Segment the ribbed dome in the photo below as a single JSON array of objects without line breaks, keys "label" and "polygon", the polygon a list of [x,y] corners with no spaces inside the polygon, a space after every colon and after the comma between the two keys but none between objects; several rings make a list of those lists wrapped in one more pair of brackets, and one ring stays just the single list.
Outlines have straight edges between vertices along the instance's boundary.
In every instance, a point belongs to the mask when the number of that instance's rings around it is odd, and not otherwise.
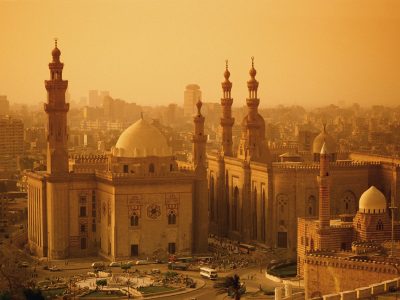
[{"label": "ribbed dome", "polygon": [[143,119],[139,119],[139,120],[126,129],[120,136],[113,151],[113,155],[121,157],[135,157],[158,156],[168,156],[172,155],[170,147],[168,146],[166,137],[162,134],[158,128],[150,124]]},{"label": "ribbed dome", "polygon": [[377,188],[373,186],[372,186],[362,194],[359,201],[359,212],[368,213],[383,213],[385,212],[387,207],[386,204],[386,199],[384,195]]},{"label": "ribbed dome", "polygon": [[313,144],[313,153],[320,153],[323,145],[325,142],[325,145],[327,153],[331,154],[332,153],[336,153],[336,143],[334,139],[326,132],[325,127],[324,130],[314,139]]}]

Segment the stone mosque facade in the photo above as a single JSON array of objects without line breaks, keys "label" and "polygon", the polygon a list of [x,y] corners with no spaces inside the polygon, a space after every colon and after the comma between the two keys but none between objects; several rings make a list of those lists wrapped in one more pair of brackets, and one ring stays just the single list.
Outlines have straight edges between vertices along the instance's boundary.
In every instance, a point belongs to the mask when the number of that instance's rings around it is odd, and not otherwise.
[{"label": "stone mosque facade", "polygon": [[400,162],[392,159],[369,156],[362,156],[351,153],[338,155],[335,141],[325,129],[313,141],[312,153],[302,156],[300,163],[297,156],[295,161],[286,160],[282,162],[273,161],[267,143],[264,118],[257,112],[260,100],[257,96],[259,82],[255,79],[256,73],[253,62],[249,73],[251,77],[247,83],[248,95],[246,101],[248,113],[241,122],[242,132],[237,150],[233,148],[232,128],[236,120],[232,116],[233,99],[231,94],[232,84],[229,79],[230,73],[227,65],[224,75],[225,79],[222,83],[223,95],[221,101],[222,110],[221,127],[222,144],[219,151],[208,154],[208,169],[210,233],[247,243],[259,244],[268,247],[286,249],[288,257],[296,258],[297,244],[297,228],[298,218],[316,218],[320,212],[319,202],[320,198],[317,176],[320,171],[320,153],[324,143],[328,152],[323,154],[329,158],[330,180],[331,184],[328,215],[335,216],[355,215],[359,207],[358,199],[370,186],[374,186],[399,207],[400,175]]},{"label": "stone mosque facade", "polygon": [[194,118],[195,130],[193,137],[193,164],[183,166],[173,156],[165,138],[157,128],[142,118],[128,128],[122,133],[110,154],[101,156],[80,156],[69,159],[67,144],[67,116],[70,105],[64,100],[68,82],[62,78],[63,64],[60,60],[61,53],[56,44],[52,52],[52,62],[49,63],[50,79],[44,82],[49,97],[44,107],[47,116],[47,170],[42,172],[28,172],[28,237],[30,249],[39,256],[59,259],[99,254],[112,260],[133,257],[152,257],[160,253],[174,253],[184,255],[207,252],[208,223],[207,210],[208,202],[206,159],[206,137],[204,133],[204,118],[201,113],[201,101],[197,103],[198,112]]}]

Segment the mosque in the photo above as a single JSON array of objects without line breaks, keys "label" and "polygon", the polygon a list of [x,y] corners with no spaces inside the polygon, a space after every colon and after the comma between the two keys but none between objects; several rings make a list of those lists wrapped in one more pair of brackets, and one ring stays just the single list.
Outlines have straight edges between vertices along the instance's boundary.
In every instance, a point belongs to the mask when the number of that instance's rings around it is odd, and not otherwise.
[{"label": "mosque", "polygon": [[304,278],[304,282],[306,294],[306,299],[320,297],[324,295],[352,290],[398,277],[400,261],[399,243],[400,233],[400,223],[394,219],[394,212],[395,208],[392,204],[388,208],[388,202],[383,194],[374,186],[369,187],[361,196],[359,200],[357,213],[353,215],[341,215],[339,219],[330,215],[330,191],[332,184],[330,179],[331,173],[327,146],[324,143],[320,153],[320,170],[318,178],[319,188],[319,212],[318,217],[304,218],[298,218],[297,268],[299,277]]},{"label": "mosque", "polygon": [[30,249],[39,256],[59,259],[99,254],[111,260],[133,257],[152,257],[161,253],[180,254],[203,253],[207,252],[208,223],[207,208],[206,137],[204,133],[204,118],[201,113],[202,102],[197,102],[197,113],[194,118],[193,151],[194,162],[190,165],[183,165],[175,159],[163,134],[154,126],[142,118],[128,128],[123,132],[109,155],[97,156],[79,156],[69,159],[67,144],[67,115],[70,105],[64,100],[68,82],[62,78],[63,63],[59,60],[61,53],[56,43],[49,66],[51,79],[44,82],[48,95],[48,100],[44,107],[47,117],[47,170],[42,172],[28,172],[28,237]]},{"label": "mosque", "polygon": [[[231,93],[230,71],[227,64],[224,74],[221,103],[222,108],[221,127],[222,144],[219,151],[208,153],[209,219],[210,233],[247,243],[257,244],[261,246],[283,249],[290,258],[297,258],[297,228],[298,218],[316,218],[322,209],[318,205],[320,198],[317,176],[320,170],[321,147],[325,144],[325,156],[329,158],[330,178],[331,185],[328,211],[323,212],[334,218],[354,216],[360,207],[358,200],[365,190],[372,186],[380,190],[384,196],[398,206],[400,199],[398,192],[400,188],[400,161],[391,158],[353,153],[338,153],[336,142],[327,131],[325,126],[320,134],[315,137],[310,152],[299,151],[295,156],[281,154],[275,155],[270,154],[276,149],[270,149],[266,139],[265,121],[258,111],[260,100],[257,95],[259,83],[256,79],[256,71],[253,60],[249,73],[251,77],[247,83],[248,95],[246,101],[248,113],[241,122],[241,132],[240,141],[235,149],[233,142],[232,128],[236,120],[232,116],[233,99]],[[271,157],[278,157],[285,158],[277,161]],[[386,208],[390,205],[385,201]],[[398,219],[397,211],[394,218]],[[350,244],[342,246],[348,248]]]}]

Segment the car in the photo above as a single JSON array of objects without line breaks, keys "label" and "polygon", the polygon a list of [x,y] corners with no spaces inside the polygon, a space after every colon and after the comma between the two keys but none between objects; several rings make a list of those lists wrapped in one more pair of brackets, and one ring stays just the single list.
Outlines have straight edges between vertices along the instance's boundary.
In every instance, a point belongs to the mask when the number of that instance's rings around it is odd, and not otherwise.
[{"label": "car", "polygon": [[91,265],[93,269],[98,269],[100,270],[105,269],[105,263],[103,262],[93,262]]},{"label": "car", "polygon": [[26,262],[20,262],[16,265],[20,268],[25,268],[29,267],[29,264]]},{"label": "car", "polygon": [[157,274],[161,273],[160,269],[157,269],[155,268],[151,270],[152,275],[153,274]]},{"label": "car", "polygon": [[57,271],[61,271],[61,269],[55,265],[52,266],[48,268],[49,270],[49,271],[53,272]]},{"label": "car", "polygon": [[145,260],[138,260],[134,263],[137,265],[147,265],[152,263],[151,261]]},{"label": "car", "polygon": [[121,267],[121,262],[111,262],[109,265],[109,267]]}]

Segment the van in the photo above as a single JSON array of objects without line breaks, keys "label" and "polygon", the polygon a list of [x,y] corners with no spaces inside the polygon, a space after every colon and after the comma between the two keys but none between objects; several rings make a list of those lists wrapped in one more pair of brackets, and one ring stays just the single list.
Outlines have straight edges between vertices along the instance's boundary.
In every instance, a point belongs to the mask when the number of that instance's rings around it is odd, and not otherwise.
[{"label": "van", "polygon": [[200,275],[205,278],[207,278],[211,280],[216,280],[218,276],[217,273],[218,272],[214,269],[206,267],[202,267],[201,269],[200,267]]},{"label": "van", "polygon": [[186,271],[188,268],[188,264],[184,263],[168,263],[168,269],[173,270],[179,270]]}]

